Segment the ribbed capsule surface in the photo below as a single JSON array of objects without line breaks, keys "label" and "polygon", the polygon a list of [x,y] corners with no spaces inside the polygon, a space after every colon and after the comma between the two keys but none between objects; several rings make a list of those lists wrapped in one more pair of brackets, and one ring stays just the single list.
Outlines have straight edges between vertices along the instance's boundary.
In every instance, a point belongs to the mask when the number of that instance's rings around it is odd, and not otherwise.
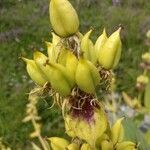
[{"label": "ribbed capsule surface", "polygon": [[96,41],[95,45],[94,46],[95,51],[97,59],[98,59],[99,53],[103,47],[108,38],[106,33],[105,29],[104,29],[102,34],[100,35]]},{"label": "ribbed capsule surface", "polygon": [[50,13],[50,20],[53,30],[54,28],[55,33],[62,37],[66,37],[70,36],[74,34],[78,31],[79,23],[78,17],[76,12],[72,5],[71,4],[68,0],[51,0],[50,3],[49,11]]},{"label": "ribbed capsule surface", "polygon": [[40,69],[39,69],[34,60],[26,59],[27,58],[22,58],[26,63],[26,68],[29,75],[33,81],[37,84],[42,86],[43,85],[47,82],[47,81],[46,77],[45,77]]},{"label": "ribbed capsule surface", "polygon": [[52,86],[60,95],[65,96],[69,95],[74,85],[74,81],[71,77],[69,73],[68,73],[66,68],[63,66],[59,64],[50,64],[51,70],[51,84]]},{"label": "ribbed capsule surface", "polygon": [[101,142],[101,150],[113,150],[113,143],[110,141],[105,140]]},{"label": "ribbed capsule surface", "polygon": [[79,146],[75,143],[72,143],[67,146],[67,150],[79,150]]},{"label": "ribbed capsule surface", "polygon": [[78,63],[78,64],[75,77],[76,81],[77,84],[79,88],[85,92],[90,93],[95,93],[96,86],[99,84],[100,80],[99,72],[98,71],[96,67],[89,61],[84,59],[80,59]]},{"label": "ribbed capsule surface", "polygon": [[117,143],[122,141],[124,137],[124,129],[122,123],[122,122],[124,118],[119,118],[121,119],[118,119],[112,127],[111,130],[111,139],[114,145]]},{"label": "ribbed capsule surface", "polygon": [[46,65],[47,60],[48,62],[48,57],[47,57],[42,53],[38,51],[34,52],[34,56],[33,54],[34,60],[36,64],[40,69],[44,75],[45,75],[49,82],[51,82],[51,68],[50,67]]},{"label": "ribbed capsule surface", "polygon": [[95,64],[97,60],[96,57],[96,55],[93,43],[90,39],[91,38],[89,38],[92,32],[92,30],[91,30],[87,32],[83,37],[81,41],[81,50],[83,54],[83,57],[88,60]]},{"label": "ribbed capsule surface", "polygon": [[47,139],[51,142],[50,143],[52,150],[66,150],[66,148],[69,144],[70,143],[66,140],[62,138],[56,137],[52,137]]},{"label": "ribbed capsule surface", "polygon": [[116,31],[108,38],[103,47],[99,52],[98,60],[100,65],[104,68],[107,69],[112,69],[116,67],[120,59],[121,53],[121,47],[120,32],[121,28],[120,28]]},{"label": "ribbed capsule surface", "polygon": [[85,143],[81,146],[81,150],[91,150],[91,148],[89,144]]},{"label": "ribbed capsule surface", "polygon": [[135,146],[136,148],[136,144],[130,141],[123,141],[125,142],[118,143],[116,146],[116,150],[136,150]]}]

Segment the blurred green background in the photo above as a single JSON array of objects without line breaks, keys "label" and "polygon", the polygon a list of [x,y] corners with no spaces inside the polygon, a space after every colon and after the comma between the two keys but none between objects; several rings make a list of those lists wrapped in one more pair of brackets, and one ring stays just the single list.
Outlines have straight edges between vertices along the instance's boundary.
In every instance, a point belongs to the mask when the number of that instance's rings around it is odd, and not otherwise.
[{"label": "blurred green background", "polygon": [[[25,124],[21,122],[25,115],[25,106],[27,102],[27,94],[34,86],[34,85],[26,73],[25,64],[18,58],[22,55],[29,58],[32,58],[33,49],[38,49],[46,53],[46,47],[43,41],[49,41],[51,40],[49,16],[48,8],[49,0],[0,0],[0,137],[3,137],[3,141],[8,145],[14,149],[27,149],[30,144],[29,133],[33,130],[30,123]],[[87,32],[91,26],[95,29],[92,38],[94,42],[105,26],[106,29],[109,35],[118,28],[120,23],[124,28],[122,33],[123,49],[121,61],[116,71],[118,80],[117,85],[118,92],[124,90],[130,93],[134,93],[134,88],[136,77],[140,72],[139,65],[141,58],[141,54],[148,50],[148,46],[146,44],[146,33],[150,27],[150,4],[149,0],[120,0],[120,4],[114,5],[111,0],[82,0],[78,4],[79,0],[71,0],[72,3],[78,12],[80,20],[80,29],[82,33]],[[54,135],[59,136],[63,134],[63,128],[62,119],[60,115],[61,112],[56,108],[52,109],[48,109],[51,105],[51,100],[49,99],[40,101],[39,107],[39,113],[42,117],[43,129],[43,135],[50,136]]]}]

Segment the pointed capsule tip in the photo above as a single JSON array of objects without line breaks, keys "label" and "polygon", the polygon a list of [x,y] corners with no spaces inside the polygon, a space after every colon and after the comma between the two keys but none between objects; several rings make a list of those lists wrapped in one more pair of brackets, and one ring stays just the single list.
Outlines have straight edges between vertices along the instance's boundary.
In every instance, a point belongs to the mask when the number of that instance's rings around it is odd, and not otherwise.
[{"label": "pointed capsule tip", "polygon": [[118,31],[120,32],[122,29],[122,27],[119,27]]},{"label": "pointed capsule tip", "polygon": [[57,36],[55,32],[53,30],[51,33],[53,37],[56,36]]},{"label": "pointed capsule tip", "polygon": [[93,31],[91,28],[89,31],[84,34],[84,37],[88,37],[88,39]]},{"label": "pointed capsule tip", "polygon": [[48,46],[48,47],[52,46],[52,43],[47,41],[45,41],[46,46]]},{"label": "pointed capsule tip", "polygon": [[122,24],[120,24],[118,30],[117,30],[120,34],[121,30],[125,29],[124,28]]},{"label": "pointed capsule tip", "polygon": [[107,36],[106,29],[104,26],[103,33],[103,34]]},{"label": "pointed capsule tip", "polygon": [[125,116],[119,119],[121,123],[125,118]]},{"label": "pointed capsule tip", "polygon": [[24,62],[28,63],[30,60],[31,59],[24,58],[26,57],[20,57]]}]

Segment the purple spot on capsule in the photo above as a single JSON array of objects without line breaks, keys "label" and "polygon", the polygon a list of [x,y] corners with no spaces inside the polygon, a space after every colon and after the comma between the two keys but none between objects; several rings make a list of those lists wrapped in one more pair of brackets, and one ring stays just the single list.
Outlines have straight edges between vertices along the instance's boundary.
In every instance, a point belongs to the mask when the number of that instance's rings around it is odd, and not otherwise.
[{"label": "purple spot on capsule", "polygon": [[70,111],[73,117],[85,120],[89,123],[95,120],[92,119],[94,119],[93,117],[95,109],[95,108],[99,108],[100,107],[97,102],[93,100],[93,95],[87,94],[87,92],[85,96],[84,94],[84,99],[82,94],[84,93],[79,93],[82,95],[75,96],[70,98],[70,101],[71,107]]}]

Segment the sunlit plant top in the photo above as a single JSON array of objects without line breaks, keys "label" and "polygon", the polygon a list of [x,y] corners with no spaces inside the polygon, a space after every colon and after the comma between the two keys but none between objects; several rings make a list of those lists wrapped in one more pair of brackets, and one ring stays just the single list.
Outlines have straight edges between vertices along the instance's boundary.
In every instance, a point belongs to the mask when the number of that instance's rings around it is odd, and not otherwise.
[{"label": "sunlit plant top", "polygon": [[[49,8],[51,25],[53,29],[52,34],[52,42],[46,42],[47,48],[47,56],[39,51],[35,51],[33,55],[33,59],[22,58],[26,63],[26,68],[29,75],[36,85],[35,89],[30,92],[29,99],[30,102],[27,109],[27,116],[23,121],[29,121],[31,120],[36,131],[31,134],[32,137],[38,137],[41,143],[42,147],[46,150],[50,149],[55,150],[133,150],[137,149],[137,145],[130,141],[124,141],[124,130],[122,124],[123,117],[119,119],[111,126],[110,126],[104,106],[99,97],[99,93],[109,93],[112,89],[112,80],[113,74],[112,70],[118,65],[121,54],[121,41],[120,37],[121,27],[108,37],[105,28],[100,36],[99,36],[94,45],[90,37],[90,36],[93,31],[91,28],[87,33],[83,34],[79,31],[79,20],[76,11],[68,0],[51,0]],[[53,97],[54,102],[60,106],[62,110],[62,114],[64,119],[66,132],[72,139],[70,142],[62,138],[55,137],[47,138],[48,144],[41,136],[40,130],[41,126],[37,123],[40,119],[35,107],[37,100],[44,92],[49,93],[49,95]],[[34,143],[33,148],[37,147]]]}]

